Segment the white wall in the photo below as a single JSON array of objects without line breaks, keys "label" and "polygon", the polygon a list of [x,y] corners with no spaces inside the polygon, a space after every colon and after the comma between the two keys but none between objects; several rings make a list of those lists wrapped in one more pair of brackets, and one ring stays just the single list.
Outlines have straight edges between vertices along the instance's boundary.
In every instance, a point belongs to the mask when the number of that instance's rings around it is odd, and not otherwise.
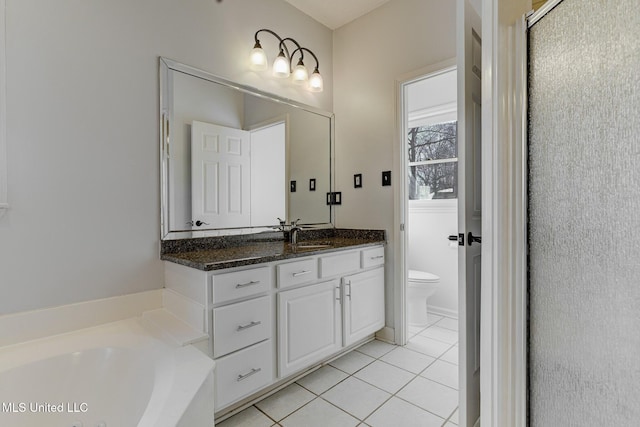
[{"label": "white wall", "polygon": [[[392,170],[392,183],[401,178],[393,167],[396,109],[394,81],[406,74],[436,63],[455,57],[455,2],[450,0],[392,0],[383,6],[335,31],[334,40],[334,111],[336,115],[336,165],[337,191],[342,191],[342,205],[336,208],[336,222],[339,227],[386,229],[389,242],[386,251],[386,321],[388,326],[394,327],[394,261],[393,246],[394,199],[393,186],[381,187],[381,171]],[[363,188],[353,189],[353,175],[357,173],[363,173]]]},{"label": "white wall", "polygon": [[434,200],[409,202],[408,223],[408,268],[432,273],[440,277],[440,285],[436,293],[428,299],[429,309],[436,313],[457,316],[458,310],[458,247],[457,242],[451,242],[446,238],[450,235],[457,235],[457,199],[449,200]]},{"label": "white wall", "polygon": [[[10,210],[0,221],[0,314],[65,304],[163,287],[163,274],[159,254],[158,56],[164,56],[273,93],[332,111],[332,32],[281,0],[236,0],[219,3],[212,0],[116,0],[99,2],[80,0],[7,0],[7,149]],[[292,36],[318,54],[326,90],[318,95],[248,71],[246,64],[256,29],[269,28],[284,36]]]}]

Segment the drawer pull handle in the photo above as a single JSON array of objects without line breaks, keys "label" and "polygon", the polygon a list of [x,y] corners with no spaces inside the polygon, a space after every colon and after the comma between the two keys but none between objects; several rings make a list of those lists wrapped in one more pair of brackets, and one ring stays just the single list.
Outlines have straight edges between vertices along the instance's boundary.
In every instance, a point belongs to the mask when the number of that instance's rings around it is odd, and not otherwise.
[{"label": "drawer pull handle", "polygon": [[384,258],[384,255],[380,255],[378,256],[373,256],[369,258],[372,260]]},{"label": "drawer pull handle", "polygon": [[246,325],[241,325],[237,327],[237,331],[242,331],[259,325],[263,322],[260,321],[253,321]]},{"label": "drawer pull handle", "polygon": [[237,289],[246,287],[258,284],[260,283],[259,279],[258,281],[252,281],[242,284],[236,284],[236,286],[235,286]]},{"label": "drawer pull handle", "polygon": [[293,273],[292,275],[293,277],[297,277],[311,273],[311,270],[304,270],[302,271]]},{"label": "drawer pull handle", "polygon": [[245,374],[239,374],[237,378],[237,382],[239,382],[250,377],[251,376],[261,371],[261,368],[252,368],[251,371]]}]

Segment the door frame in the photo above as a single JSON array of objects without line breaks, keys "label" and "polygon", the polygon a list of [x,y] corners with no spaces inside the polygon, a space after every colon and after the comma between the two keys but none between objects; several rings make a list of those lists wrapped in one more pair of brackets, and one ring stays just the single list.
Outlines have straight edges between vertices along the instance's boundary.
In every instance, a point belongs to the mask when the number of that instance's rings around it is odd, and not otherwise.
[{"label": "door frame", "polygon": [[394,340],[396,345],[405,345],[407,341],[406,290],[407,261],[408,243],[405,231],[408,217],[408,194],[406,174],[408,161],[405,146],[407,131],[406,119],[407,101],[404,92],[405,87],[414,82],[457,68],[457,61],[454,57],[398,77],[395,81],[396,112],[394,161],[395,168],[398,172],[394,187],[394,252],[397,260],[394,270]]},{"label": "door frame", "polygon": [[482,19],[482,73],[483,77],[482,90],[482,161],[483,223],[481,332],[481,425],[495,427],[527,426],[527,420],[527,205],[527,56],[526,15],[531,9],[531,0],[488,0],[483,2]]}]

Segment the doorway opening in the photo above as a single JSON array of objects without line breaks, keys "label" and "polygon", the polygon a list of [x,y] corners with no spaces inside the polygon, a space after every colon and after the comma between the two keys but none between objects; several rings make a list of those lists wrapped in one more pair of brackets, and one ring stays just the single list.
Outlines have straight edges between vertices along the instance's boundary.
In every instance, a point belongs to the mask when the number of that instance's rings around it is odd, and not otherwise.
[{"label": "doorway opening", "polygon": [[399,83],[400,107],[399,124],[400,138],[398,150],[400,157],[399,209],[400,215],[399,261],[396,265],[399,270],[399,314],[396,326],[397,337],[396,342],[408,349],[428,356],[433,360],[425,372],[428,380],[451,388],[446,401],[455,410],[451,418],[457,420],[460,390],[459,371],[458,292],[459,280],[458,243],[447,240],[450,235],[458,235],[458,121],[457,94],[458,81],[455,61],[450,61],[421,72]]},{"label": "doorway opening", "polygon": [[435,357],[444,357],[444,361],[458,364],[458,242],[448,240],[448,235],[457,235],[458,223],[458,203],[457,73],[455,67],[448,67],[431,73],[425,74],[402,84],[404,110],[402,115],[404,164],[403,175],[405,180],[403,202],[404,207],[405,241],[401,264],[404,270],[405,306],[405,339],[407,348],[430,352]]}]

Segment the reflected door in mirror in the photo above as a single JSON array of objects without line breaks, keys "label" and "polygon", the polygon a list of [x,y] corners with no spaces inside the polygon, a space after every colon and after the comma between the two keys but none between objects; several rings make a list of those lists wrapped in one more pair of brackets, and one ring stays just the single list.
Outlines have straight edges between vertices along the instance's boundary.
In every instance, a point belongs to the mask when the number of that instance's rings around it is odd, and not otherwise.
[{"label": "reflected door in mirror", "polygon": [[203,122],[192,121],[192,212],[194,229],[199,229],[198,222],[217,228],[242,227],[250,222],[250,132]]}]

